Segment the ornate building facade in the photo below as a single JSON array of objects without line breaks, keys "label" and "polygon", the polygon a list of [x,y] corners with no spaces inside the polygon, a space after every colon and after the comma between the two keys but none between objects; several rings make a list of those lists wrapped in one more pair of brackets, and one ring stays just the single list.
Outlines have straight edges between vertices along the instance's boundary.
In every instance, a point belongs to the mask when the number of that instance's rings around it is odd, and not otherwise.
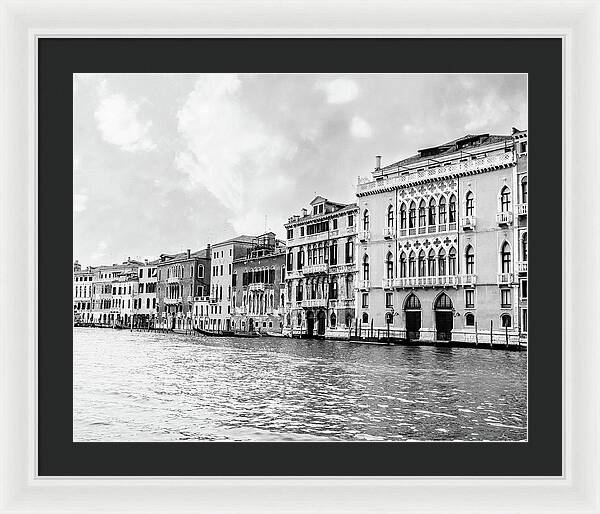
[{"label": "ornate building facade", "polygon": [[524,233],[526,253],[526,208],[523,216],[522,186],[524,177],[526,205],[526,148],[516,143],[526,138],[526,133],[515,130],[512,135],[468,135],[450,142],[420,150],[416,155],[381,168],[379,156],[371,179],[359,180],[357,194],[359,211],[357,260],[358,266],[356,312],[359,324],[364,328],[395,329],[405,330],[408,338],[432,341],[441,340],[475,341],[480,337],[499,342],[523,338],[522,282],[518,279],[523,269],[520,245]]},{"label": "ornate building facade", "polygon": [[74,322],[92,322],[92,287],[94,271],[90,266],[83,270],[78,261],[75,261],[73,267],[73,306]]},{"label": "ornate building facade", "polygon": [[310,204],[310,211],[304,208],[301,215],[292,216],[285,225],[287,231],[285,311],[284,334],[289,335],[305,334],[309,337],[315,335],[333,338],[347,338],[355,316],[355,294],[354,290],[356,269],[355,251],[356,239],[356,219],[358,211],[356,204],[344,204],[332,202],[318,195]]},{"label": "ornate building facade", "polygon": [[269,232],[255,238],[252,246],[248,248],[246,256],[233,261],[233,271],[232,284],[234,307],[231,323],[231,328],[237,332],[272,332],[281,333],[283,326],[285,298],[285,244],[281,241],[277,240],[273,232]]}]

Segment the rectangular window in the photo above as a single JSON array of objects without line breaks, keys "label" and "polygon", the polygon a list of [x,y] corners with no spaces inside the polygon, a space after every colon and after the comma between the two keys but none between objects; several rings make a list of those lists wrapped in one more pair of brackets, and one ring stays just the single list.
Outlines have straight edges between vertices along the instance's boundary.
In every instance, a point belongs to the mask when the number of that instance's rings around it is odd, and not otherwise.
[{"label": "rectangular window", "polygon": [[504,308],[509,308],[511,305],[511,290],[509,289],[501,289],[501,307]]},{"label": "rectangular window", "polygon": [[393,306],[393,293],[390,292],[386,292],[386,308],[392,308]]},{"label": "rectangular window", "polygon": [[354,217],[351,213],[349,216],[348,214],[348,226],[351,227],[354,225]]},{"label": "rectangular window", "polygon": [[521,298],[523,299],[527,299],[528,295],[528,283],[527,279],[523,279],[522,281],[521,279],[521,288],[520,286]]},{"label": "rectangular window", "polygon": [[334,220],[333,218],[333,230],[336,230],[338,227],[338,221],[336,217]]},{"label": "rectangular window", "polygon": [[525,308],[523,309],[522,310],[522,324],[521,324],[523,333],[524,332],[527,333],[528,329],[528,310],[529,309]]},{"label": "rectangular window", "polygon": [[287,229],[287,239],[293,239],[293,229]]},{"label": "rectangular window", "polygon": [[301,237],[304,236],[304,226],[301,226],[300,229],[300,235]]},{"label": "rectangular window", "polygon": [[228,274],[231,275],[232,273],[232,264],[229,264],[228,267]]},{"label": "rectangular window", "polygon": [[474,308],[474,290],[472,289],[466,289],[465,292],[465,307],[468,308]]},{"label": "rectangular window", "polygon": [[223,265],[220,265],[220,275],[223,276]]},{"label": "rectangular window", "polygon": [[235,287],[236,287],[237,279],[237,273],[236,273],[232,275],[232,286]]},{"label": "rectangular window", "polygon": [[362,308],[368,308],[369,304],[369,302],[368,293],[362,293]]}]

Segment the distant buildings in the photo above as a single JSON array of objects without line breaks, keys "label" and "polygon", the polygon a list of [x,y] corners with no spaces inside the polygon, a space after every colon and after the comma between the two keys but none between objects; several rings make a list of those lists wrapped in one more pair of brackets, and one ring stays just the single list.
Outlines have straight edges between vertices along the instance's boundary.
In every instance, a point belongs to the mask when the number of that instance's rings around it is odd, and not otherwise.
[{"label": "distant buildings", "polygon": [[241,332],[281,332],[283,327],[285,298],[285,244],[281,241],[277,240],[273,232],[269,232],[253,239],[252,246],[248,247],[246,255],[233,261],[233,268],[232,285],[234,309],[232,313],[231,329]]},{"label": "distant buildings", "polygon": [[75,322],[243,332],[281,332],[289,336],[343,338],[356,334],[390,333],[422,341],[475,341],[484,336],[487,342],[526,341],[528,327],[527,132],[514,129],[511,135],[472,134],[420,150],[414,155],[383,167],[379,156],[369,179],[358,179],[356,203],[340,204],[318,195],[301,214],[291,216],[285,226],[286,242],[278,241],[272,231],[258,236],[243,235],[220,242],[201,251],[162,255],[154,262],[128,260],[123,263],[84,269],[74,262],[73,305]]}]

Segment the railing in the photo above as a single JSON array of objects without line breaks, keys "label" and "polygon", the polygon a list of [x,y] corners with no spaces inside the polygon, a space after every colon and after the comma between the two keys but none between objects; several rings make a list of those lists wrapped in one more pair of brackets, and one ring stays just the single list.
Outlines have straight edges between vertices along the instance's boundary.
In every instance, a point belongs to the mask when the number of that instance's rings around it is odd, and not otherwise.
[{"label": "railing", "polygon": [[432,276],[410,277],[401,277],[394,279],[393,283],[394,287],[402,288],[415,287],[450,287],[459,285],[459,276],[453,275],[451,276]]},{"label": "railing", "polygon": [[461,221],[461,223],[463,230],[472,230],[474,229],[476,224],[476,220],[474,216],[464,216]]},{"label": "railing", "polygon": [[340,264],[338,265],[330,265],[329,268],[329,272],[332,273],[353,273],[357,270],[355,264]]},{"label": "railing", "polygon": [[303,267],[303,271],[304,275],[322,273],[326,273],[328,268],[328,265],[324,263],[320,263],[322,264],[315,264]]},{"label": "railing", "polygon": [[513,273],[500,273],[497,275],[497,279],[498,285],[502,285],[511,284],[513,281]]},{"label": "railing", "polygon": [[332,237],[338,236],[339,232],[339,229],[333,229],[329,231],[329,235]]},{"label": "railing", "polygon": [[526,203],[521,203],[523,204],[518,204],[516,205],[517,215],[520,216],[526,216],[528,213],[528,208],[527,210],[528,204]]},{"label": "railing", "polygon": [[265,283],[261,282],[257,282],[259,283],[251,283],[248,285],[248,289],[251,291],[261,291],[265,289]]},{"label": "railing", "polygon": [[522,261],[518,262],[518,272],[521,273],[527,273],[528,271],[528,262],[526,261]]},{"label": "railing", "polygon": [[504,166],[509,166],[515,163],[512,152],[501,153],[482,158],[426,170],[417,171],[391,178],[386,178],[386,176],[379,180],[360,179],[357,188],[357,194],[360,195],[388,188],[401,187],[416,182],[446,177],[454,175]]},{"label": "railing", "polygon": [[386,239],[394,238],[395,236],[395,230],[393,226],[389,227],[384,227],[383,230],[383,237]]},{"label": "railing", "polygon": [[179,278],[181,277],[170,277],[167,279],[167,283],[179,283],[181,279]]},{"label": "railing", "polygon": [[321,298],[319,299],[315,299],[303,300],[302,303],[302,307],[310,308],[319,307],[323,307],[327,306],[327,299],[325,298]]},{"label": "railing", "polygon": [[498,225],[508,225],[512,223],[513,219],[513,213],[508,211],[498,212],[496,217]]},{"label": "railing", "polygon": [[358,283],[358,288],[364,290],[368,290],[370,287],[370,281],[368,280],[359,280]]},{"label": "railing", "polygon": [[363,241],[366,242],[370,240],[371,234],[370,236],[370,231],[361,231],[358,233],[358,237],[359,241]]},{"label": "railing", "polygon": [[179,303],[182,303],[182,299],[180,298],[164,298],[164,303],[168,305],[175,305]]},{"label": "railing", "polygon": [[464,286],[471,286],[475,285],[476,281],[476,275],[474,274],[464,274],[460,276],[460,284]]},{"label": "railing", "polygon": [[394,283],[394,279],[392,278],[385,278],[383,279],[382,280],[382,288],[386,289],[390,289],[393,288]]},{"label": "railing", "polygon": [[295,279],[302,278],[303,276],[303,270],[294,270],[290,271],[286,271],[286,278],[289,279]]},{"label": "railing", "polygon": [[348,234],[352,234],[356,233],[356,226],[354,225],[352,226],[348,226],[346,229],[346,233]]}]

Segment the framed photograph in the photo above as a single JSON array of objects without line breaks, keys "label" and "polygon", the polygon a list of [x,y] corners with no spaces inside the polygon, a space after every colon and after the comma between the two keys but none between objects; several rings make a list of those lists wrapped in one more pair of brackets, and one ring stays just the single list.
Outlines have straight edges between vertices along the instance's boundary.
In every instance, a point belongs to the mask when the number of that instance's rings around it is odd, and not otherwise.
[{"label": "framed photograph", "polygon": [[[322,19],[291,6],[276,12],[266,3],[236,5],[238,22],[228,21],[226,6],[182,5],[166,29],[163,23],[170,4],[90,3],[66,13],[67,27],[54,25],[47,8],[63,5],[12,3],[3,12],[3,173],[3,342],[2,511],[28,510],[159,510],[349,512],[483,509],[494,512],[560,510],[598,512],[598,422],[597,333],[590,277],[596,277],[598,216],[593,208],[597,160],[597,64],[583,65],[584,57],[598,55],[597,43],[585,40],[600,17],[596,5],[575,2],[568,14],[557,8],[537,12],[535,2],[511,5],[524,15],[518,22],[497,6],[443,8],[384,3],[377,14],[365,6],[326,10]],[[429,31],[413,31],[404,16],[429,23]],[[95,30],[86,30],[95,6],[113,11],[94,18]],[[488,20],[509,27],[490,33]],[[139,30],[125,26],[135,11]],[[198,19],[198,29],[183,30],[190,19]]]}]

